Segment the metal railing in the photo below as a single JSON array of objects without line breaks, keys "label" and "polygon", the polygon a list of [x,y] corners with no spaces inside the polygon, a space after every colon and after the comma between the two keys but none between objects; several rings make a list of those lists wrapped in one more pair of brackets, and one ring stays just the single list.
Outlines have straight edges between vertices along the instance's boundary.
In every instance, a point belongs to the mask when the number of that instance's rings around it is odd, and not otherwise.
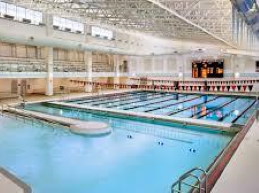
[{"label": "metal railing", "polygon": [[43,63],[33,63],[21,61],[11,62],[12,61],[8,62],[8,61],[4,63],[3,64],[3,60],[0,64],[0,72],[47,72],[46,67],[47,66]]},{"label": "metal railing", "polygon": [[[172,184],[171,189],[171,193],[181,193],[188,192],[186,193],[192,192],[205,193],[209,192],[207,190],[207,172],[204,170],[200,168],[196,167],[188,171],[181,176],[179,178],[176,182]],[[185,182],[188,180],[195,180],[195,183],[191,183]],[[201,172],[201,175],[198,176],[198,175],[194,173]]]}]

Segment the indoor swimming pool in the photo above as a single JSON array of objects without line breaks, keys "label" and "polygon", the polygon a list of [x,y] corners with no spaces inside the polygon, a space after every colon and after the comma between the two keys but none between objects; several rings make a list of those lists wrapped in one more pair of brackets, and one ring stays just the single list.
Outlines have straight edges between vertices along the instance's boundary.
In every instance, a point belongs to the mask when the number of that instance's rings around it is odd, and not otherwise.
[{"label": "indoor swimming pool", "polygon": [[24,123],[13,118],[0,117],[0,166],[12,172],[32,187],[34,193],[105,193],[109,192],[138,193],[169,193],[171,184],[176,181],[178,177],[188,170],[195,167],[200,167],[206,170],[214,162],[216,158],[229,143],[234,136],[224,134],[204,128],[186,127],[184,128],[180,125],[173,125],[143,122],[144,121],[130,120],[99,115],[84,112],[79,113],[74,111],[43,106],[44,105],[28,105],[28,109],[35,110],[59,116],[76,117],[85,120],[106,121],[112,128],[112,133],[108,135],[96,137],[89,137],[73,134],[69,130],[57,126],[53,128],[47,125],[37,124],[32,125],[30,121]]},{"label": "indoor swimming pool", "polygon": [[68,103],[76,104],[87,107],[96,107],[129,111],[146,113],[173,117],[190,118],[199,119],[229,123],[233,123],[241,125],[245,125],[245,124],[256,109],[256,99],[252,97],[233,96],[190,94],[186,94],[158,92],[137,91],[135,92],[122,93],[115,95],[109,95],[97,96],[83,99],[64,101]]}]

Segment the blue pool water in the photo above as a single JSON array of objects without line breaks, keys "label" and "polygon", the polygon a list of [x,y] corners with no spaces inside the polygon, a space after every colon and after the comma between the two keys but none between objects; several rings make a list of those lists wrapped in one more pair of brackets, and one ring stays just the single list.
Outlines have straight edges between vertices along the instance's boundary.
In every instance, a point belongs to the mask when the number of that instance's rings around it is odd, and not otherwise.
[{"label": "blue pool water", "polygon": [[111,96],[100,96],[77,100],[67,101],[69,103],[79,104],[83,106],[88,106],[118,109],[127,111],[142,112],[151,114],[185,118],[204,119],[214,121],[229,123],[234,123],[242,125],[245,125],[249,118],[256,108],[256,99],[250,97],[222,96],[212,95],[190,94],[167,93],[140,91],[132,92],[119,94]]},{"label": "blue pool water", "polygon": [[[31,186],[34,193],[122,193],[169,193],[171,184],[176,181],[179,176],[191,168],[198,166],[207,169],[232,138],[232,136],[206,130],[206,128],[199,128],[187,129],[180,126],[171,126],[102,116],[89,113],[82,113],[78,114],[77,112],[38,105],[32,105],[27,108],[33,109],[48,113],[70,117],[76,116],[82,119],[89,120],[101,120],[110,124],[113,130],[111,134],[105,136],[92,138],[74,134],[63,128],[52,128],[48,126],[33,125],[29,122],[25,123],[16,120],[12,118],[0,117],[0,166],[1,166],[11,171]],[[163,145],[158,145],[158,142],[163,142]],[[126,137],[130,135],[132,138]]]}]

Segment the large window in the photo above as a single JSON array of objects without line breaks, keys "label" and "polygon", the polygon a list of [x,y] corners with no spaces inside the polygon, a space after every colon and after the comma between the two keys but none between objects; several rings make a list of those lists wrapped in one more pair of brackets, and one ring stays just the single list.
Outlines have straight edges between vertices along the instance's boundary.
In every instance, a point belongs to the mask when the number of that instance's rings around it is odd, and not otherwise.
[{"label": "large window", "polygon": [[6,3],[2,2],[0,2],[0,12],[1,14],[6,13]]},{"label": "large window", "polygon": [[15,18],[16,14],[16,6],[12,4],[6,4],[6,13],[11,16],[14,16]]},{"label": "large window", "polygon": [[82,23],[67,19],[59,17],[54,16],[53,19],[53,25],[54,27],[64,31],[69,31],[77,33],[84,33],[84,24]]},{"label": "large window", "polygon": [[17,7],[17,18],[26,18],[26,9],[21,7]]},{"label": "large window", "polygon": [[33,24],[38,25],[41,23],[42,23],[42,13],[38,11],[30,10],[32,9],[27,9],[22,7],[16,6],[13,4],[6,3],[4,2],[0,2],[0,16],[4,17],[4,16],[8,15],[10,18],[10,16],[14,18],[15,20],[22,21]]},{"label": "large window", "polygon": [[113,37],[113,32],[111,30],[107,30],[99,27],[93,26],[92,29],[92,36],[99,37],[111,40]]}]

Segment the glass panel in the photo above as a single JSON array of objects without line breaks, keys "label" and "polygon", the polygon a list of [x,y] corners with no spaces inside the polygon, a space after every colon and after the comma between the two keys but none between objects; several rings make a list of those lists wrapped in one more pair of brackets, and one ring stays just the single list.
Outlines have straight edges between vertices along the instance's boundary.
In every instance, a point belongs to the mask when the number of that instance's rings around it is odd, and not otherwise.
[{"label": "glass panel", "polygon": [[17,13],[16,17],[19,19],[21,19],[25,18],[25,14],[26,16],[25,12],[25,8],[19,7],[17,7]]},{"label": "glass panel", "polygon": [[92,36],[96,36],[97,35],[101,37],[106,37],[108,39],[112,39],[113,37],[113,32],[110,30],[108,30],[94,26],[92,28]]},{"label": "glass panel", "polygon": [[31,20],[32,20],[32,17],[33,11],[29,9],[26,9],[26,13],[25,18]]},{"label": "glass panel", "polygon": [[70,20],[65,19],[67,20],[65,20],[66,24],[65,27],[71,29],[72,29],[72,21]]},{"label": "glass panel", "polygon": [[53,25],[58,26],[64,29],[64,28],[68,28],[72,30],[73,31],[79,31],[84,32],[84,24],[74,21],[67,19],[54,16],[53,19]]},{"label": "glass panel", "polygon": [[42,14],[41,12],[28,9],[26,9],[22,7],[15,6],[14,4],[9,4],[4,2],[0,2],[0,12],[3,14],[7,14],[15,17],[19,20],[22,20],[23,18],[31,20],[33,24],[40,24],[38,23],[42,22]]},{"label": "glass panel", "polygon": [[0,2],[0,13],[5,14],[6,14],[6,3],[2,2]]},{"label": "glass panel", "polygon": [[16,6],[15,6],[11,4],[7,4],[7,14],[12,16],[16,16]]},{"label": "glass panel", "polygon": [[71,29],[77,30],[78,28],[78,23],[76,22],[71,22]]},{"label": "glass panel", "polygon": [[41,21],[42,23],[42,13],[37,11],[33,11],[31,12],[32,14],[32,23],[38,25]]},{"label": "glass panel", "polygon": [[59,18],[54,16],[53,19],[53,25],[58,26],[59,26]]},{"label": "glass panel", "polygon": [[99,28],[97,27],[92,27],[92,36],[95,36],[101,33],[99,33]]},{"label": "glass panel", "polygon": [[79,23],[78,28],[78,30],[84,32],[84,24]]},{"label": "glass panel", "polygon": [[66,24],[66,20],[64,18],[60,18],[60,25],[63,29],[64,28]]}]

